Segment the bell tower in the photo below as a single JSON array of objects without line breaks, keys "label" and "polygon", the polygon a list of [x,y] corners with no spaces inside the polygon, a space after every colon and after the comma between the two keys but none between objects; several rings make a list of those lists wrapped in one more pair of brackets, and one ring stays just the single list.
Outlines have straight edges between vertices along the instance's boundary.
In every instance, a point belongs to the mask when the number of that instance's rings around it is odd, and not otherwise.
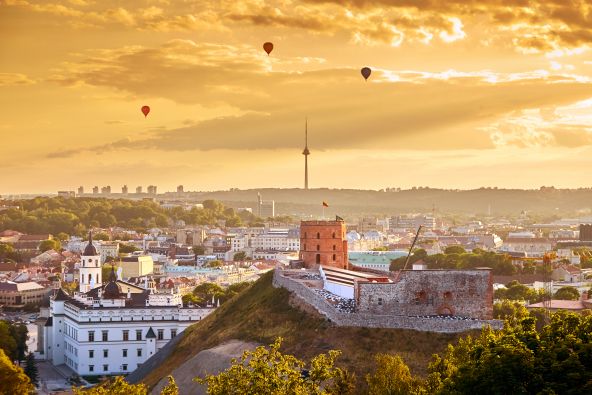
[{"label": "bell tower", "polygon": [[101,257],[93,243],[92,238],[92,233],[89,231],[88,242],[81,257],[81,263],[79,269],[79,286],[80,292],[86,293],[92,289],[102,285],[102,276]]}]

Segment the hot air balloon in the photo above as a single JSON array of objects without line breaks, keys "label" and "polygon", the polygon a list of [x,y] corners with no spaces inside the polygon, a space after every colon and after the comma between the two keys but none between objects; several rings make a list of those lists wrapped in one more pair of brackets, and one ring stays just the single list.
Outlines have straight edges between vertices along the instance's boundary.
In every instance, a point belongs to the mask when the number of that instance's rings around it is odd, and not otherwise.
[{"label": "hot air balloon", "polygon": [[272,52],[273,48],[273,43],[269,42],[265,42],[263,45],[263,48],[268,55]]},{"label": "hot air balloon", "polygon": [[362,75],[365,79],[367,82],[367,80],[371,74],[371,69],[368,67],[364,67],[361,69],[361,73]]},{"label": "hot air balloon", "polygon": [[141,111],[144,115],[146,118],[147,116],[148,115],[150,111],[150,107],[146,105],[141,107]]}]

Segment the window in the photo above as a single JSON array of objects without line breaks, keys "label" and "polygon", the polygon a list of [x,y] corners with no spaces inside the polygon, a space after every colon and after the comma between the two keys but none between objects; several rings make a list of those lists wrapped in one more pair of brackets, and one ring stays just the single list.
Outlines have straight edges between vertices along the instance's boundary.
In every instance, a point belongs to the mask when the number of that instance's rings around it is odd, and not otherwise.
[{"label": "window", "polygon": [[90,342],[94,342],[95,340],[95,332],[93,331],[89,331],[88,334],[88,341]]},{"label": "window", "polygon": [[129,330],[124,330],[123,333],[123,341],[128,341],[129,339]]},{"label": "window", "polygon": [[316,249],[318,251],[320,251],[320,245],[317,244]]},{"label": "window", "polygon": [[94,372],[94,365],[89,365],[89,372]]},{"label": "window", "polygon": [[333,245],[333,251],[336,251],[336,245]]},{"label": "window", "polygon": [[335,238],[336,238],[336,234],[337,233],[333,232],[332,237]]},{"label": "window", "polygon": [[142,340],[142,330],[136,330],[136,340]]},{"label": "window", "polygon": [[158,340],[163,340],[164,336],[164,330],[162,329],[158,329]]},{"label": "window", "polygon": [[108,332],[107,330],[103,330],[102,333],[102,341],[108,341]]},{"label": "window", "polygon": [[177,330],[175,329],[171,329],[171,338],[172,338],[176,337],[177,334]]},{"label": "window", "polygon": [[109,365],[105,364],[103,366],[103,371],[106,372],[108,371],[108,366]]},{"label": "window", "polygon": [[94,350],[89,350],[89,358],[94,358]]},{"label": "window", "polygon": [[108,349],[104,349],[103,352],[103,354],[104,358],[108,358]]},{"label": "window", "polygon": [[317,239],[320,239],[320,233],[317,233]]},{"label": "window", "polygon": [[333,261],[337,260],[336,259],[336,254],[333,254],[332,257]]},{"label": "window", "polygon": [[137,356],[140,357],[142,356],[142,349],[137,349]]},{"label": "window", "polygon": [[127,364],[123,364],[122,366],[122,370],[125,371],[129,370],[128,369],[128,365]]},{"label": "window", "polygon": [[382,298],[378,298],[378,305],[382,305],[383,303],[383,299]]},{"label": "window", "polygon": [[122,357],[124,357],[124,358],[128,356],[128,351],[127,349],[123,349],[122,352]]},{"label": "window", "polygon": [[316,263],[319,264],[321,263],[321,258],[320,254],[316,254]]}]

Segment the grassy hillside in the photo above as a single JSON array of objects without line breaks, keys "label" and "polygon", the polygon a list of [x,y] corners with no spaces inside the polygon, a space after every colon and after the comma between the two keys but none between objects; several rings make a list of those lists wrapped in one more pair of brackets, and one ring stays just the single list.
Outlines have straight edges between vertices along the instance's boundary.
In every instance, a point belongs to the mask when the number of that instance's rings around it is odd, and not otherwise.
[{"label": "grassy hillside", "polygon": [[460,335],[428,333],[406,330],[334,327],[318,316],[303,311],[290,305],[290,293],[283,288],[277,289],[272,286],[272,272],[265,275],[250,287],[226,303],[205,319],[187,329],[167,360],[141,381],[153,387],[158,381],[184,362],[204,349],[210,348],[230,339],[236,339],[269,344],[278,336],[284,337],[283,351],[307,359],[317,354],[333,349],[340,349],[343,353],[339,360],[339,364],[355,372],[360,379],[372,367],[373,355],[379,352],[396,353],[402,356],[414,373],[425,374],[425,369],[432,354],[442,352],[448,343],[456,341]]}]

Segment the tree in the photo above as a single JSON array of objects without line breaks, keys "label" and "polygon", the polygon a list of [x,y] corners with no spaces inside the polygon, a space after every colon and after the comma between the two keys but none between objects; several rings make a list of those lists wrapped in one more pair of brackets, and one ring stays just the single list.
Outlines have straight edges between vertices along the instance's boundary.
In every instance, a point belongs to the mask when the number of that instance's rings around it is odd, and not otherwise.
[{"label": "tree", "polygon": [[43,252],[50,250],[60,251],[61,249],[61,244],[59,240],[55,239],[51,239],[49,240],[45,240],[40,243],[39,248],[40,251]]},{"label": "tree", "polygon": [[495,319],[508,320],[521,320],[529,316],[529,313],[525,306],[519,302],[505,299],[500,302],[494,303],[493,308],[493,316]]},{"label": "tree", "polygon": [[160,395],[178,395],[179,391],[178,387],[176,384],[174,377],[171,375],[168,376],[169,383],[161,390]]},{"label": "tree", "polygon": [[14,259],[15,252],[13,246],[9,244],[5,243],[0,243],[0,262],[4,261],[6,259]]},{"label": "tree", "polygon": [[12,324],[4,320],[0,320],[0,349],[3,350],[10,360],[17,360],[17,343],[11,332],[11,328]]},{"label": "tree", "polygon": [[194,295],[204,300],[209,301],[212,297],[219,298],[224,296],[224,291],[218,284],[206,282],[195,287],[193,291]]},{"label": "tree", "polygon": [[486,394],[571,394],[590,393],[592,376],[592,369],[589,364],[592,347],[590,340],[590,331],[592,327],[592,316],[583,316],[566,312],[559,312],[552,315],[550,323],[537,332],[536,327],[536,319],[530,316],[506,325],[503,330],[496,331],[486,328],[475,338],[469,337],[459,340],[458,344],[449,346],[444,356],[435,356],[429,367],[427,389],[429,393],[444,394],[462,394],[467,393]]},{"label": "tree", "polygon": [[98,232],[100,233],[93,234],[92,236],[94,240],[107,241],[108,241],[110,240],[110,236],[107,234],[103,232]]},{"label": "tree", "polygon": [[32,384],[36,386],[38,385],[38,371],[35,359],[33,353],[29,352],[26,357],[26,362],[24,370],[24,372],[29,378]]},{"label": "tree", "polygon": [[191,303],[196,304],[200,304],[204,302],[204,299],[201,298],[193,294],[187,294],[182,296],[182,300],[183,304],[187,304]]},{"label": "tree", "polygon": [[233,261],[237,262],[238,261],[243,261],[247,260],[247,256],[245,252],[244,251],[240,251],[240,252],[235,253],[233,257]]},{"label": "tree", "polygon": [[25,324],[10,324],[10,330],[11,336],[15,339],[16,343],[16,354],[14,359],[21,361],[25,359],[27,350],[27,345],[26,343],[29,338],[28,334],[28,330]]},{"label": "tree", "polygon": [[12,362],[2,349],[0,349],[0,394],[28,394],[34,392],[34,387],[31,383],[29,377],[24,373],[22,368],[13,364]]},{"label": "tree", "polygon": [[564,286],[559,289],[555,292],[554,297],[555,299],[566,300],[577,300],[580,298],[580,294],[576,287],[569,286]]},{"label": "tree", "polygon": [[124,254],[131,253],[137,251],[141,250],[140,249],[133,245],[124,243],[119,243],[119,253]]},{"label": "tree", "polygon": [[215,268],[220,267],[224,264],[219,260],[214,260],[209,262],[204,265],[206,267]]},{"label": "tree", "polygon": [[378,353],[375,357],[376,368],[373,374],[367,374],[366,379],[370,395],[404,395],[416,393],[420,391],[421,382],[413,377],[410,372],[409,368],[404,362],[400,356],[384,354]]},{"label": "tree", "polygon": [[462,254],[466,253],[466,250],[462,247],[457,245],[453,245],[445,248],[444,253],[447,254]]},{"label": "tree", "polygon": [[207,394],[212,395],[242,394],[253,395],[257,394],[278,395],[330,394],[329,390],[324,389],[335,379],[343,376],[342,370],[334,366],[335,361],[341,352],[332,350],[325,354],[318,355],[311,360],[307,370],[305,362],[291,355],[283,354],[279,351],[282,339],[278,338],[269,348],[262,346],[258,347],[253,351],[245,351],[240,360],[233,360],[231,367],[217,375],[209,375],[204,378],[194,378],[197,382],[207,385]]},{"label": "tree", "polygon": [[118,376],[98,386],[93,387],[89,389],[85,389],[81,387],[73,387],[73,391],[75,395],[147,395],[147,387],[143,384],[128,384],[122,376]]},{"label": "tree", "polygon": [[205,248],[202,246],[198,245],[194,245],[192,248],[193,251],[195,255],[204,255],[205,253]]},{"label": "tree", "polygon": [[59,232],[56,237],[57,237],[58,240],[62,241],[66,241],[68,240],[70,236],[67,233],[63,232]]}]

